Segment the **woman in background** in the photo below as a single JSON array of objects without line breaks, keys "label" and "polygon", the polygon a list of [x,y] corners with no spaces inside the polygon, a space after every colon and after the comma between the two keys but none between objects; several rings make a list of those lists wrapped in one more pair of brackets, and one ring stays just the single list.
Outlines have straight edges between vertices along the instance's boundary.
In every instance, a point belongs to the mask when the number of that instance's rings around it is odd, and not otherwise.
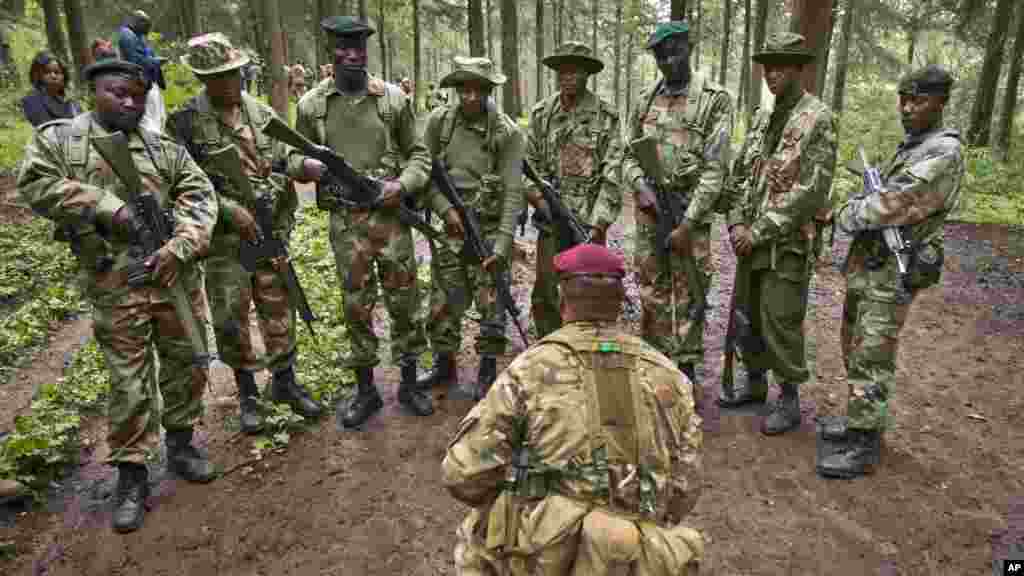
[{"label": "woman in background", "polygon": [[22,99],[22,106],[26,119],[35,127],[56,119],[70,119],[82,112],[79,105],[66,97],[67,83],[67,67],[50,53],[45,51],[37,54],[32,62],[29,75],[34,90]]}]

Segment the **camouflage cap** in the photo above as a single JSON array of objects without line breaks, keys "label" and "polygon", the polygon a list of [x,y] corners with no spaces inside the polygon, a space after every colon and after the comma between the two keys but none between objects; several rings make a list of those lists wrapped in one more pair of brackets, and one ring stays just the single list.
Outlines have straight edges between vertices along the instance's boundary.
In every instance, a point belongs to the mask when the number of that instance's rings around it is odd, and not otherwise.
[{"label": "camouflage cap", "polygon": [[131,15],[136,18],[140,20],[149,22],[150,18],[148,14],[144,11],[140,9],[132,11]]},{"label": "camouflage cap", "polygon": [[[684,20],[672,21],[659,23],[656,27],[654,33],[649,37],[646,47],[649,51],[668,38],[677,35],[684,35],[689,39],[689,26],[688,22]],[[694,41],[690,39],[691,45]]]},{"label": "camouflage cap", "polygon": [[584,275],[591,275],[610,276],[620,278],[625,277],[625,267],[623,257],[601,245],[589,244],[581,244],[557,254],[554,258],[554,269],[560,278],[565,278]]},{"label": "camouflage cap", "polygon": [[767,41],[763,50],[755,54],[752,58],[755,62],[762,64],[805,64],[814,60],[816,56],[806,48],[806,38],[799,34],[787,32],[772,35]]},{"label": "camouflage cap", "polygon": [[603,70],[604,66],[603,62],[599,59],[593,56],[591,48],[582,42],[574,41],[567,41],[557,48],[554,54],[544,58],[541,63],[557,71],[563,64],[573,64],[580,67],[589,74],[595,74]]},{"label": "camouflage cap", "polygon": [[109,75],[119,75],[142,82],[147,85],[147,90],[149,85],[143,68],[137,64],[116,58],[105,58],[94,63],[88,66],[83,69],[83,74],[86,81],[91,82],[99,77]]},{"label": "camouflage cap", "polygon": [[182,57],[183,62],[196,76],[203,76],[212,75],[240,68],[251,61],[247,53],[235,48],[225,34],[219,32],[215,32],[194,37],[187,42],[187,54]]},{"label": "camouflage cap", "polygon": [[935,65],[929,65],[904,76],[900,81],[898,89],[900,94],[915,95],[948,95],[955,81],[951,74],[941,66]]},{"label": "camouflage cap", "polygon": [[506,76],[494,69],[494,64],[490,59],[483,57],[474,57],[454,56],[453,61],[453,70],[440,80],[440,87],[444,88],[457,86],[468,80],[480,80],[493,86],[504,84],[507,80]]},{"label": "camouflage cap", "polygon": [[368,36],[373,35],[376,31],[371,25],[364,20],[351,16],[335,16],[323,19],[320,24],[322,29],[330,34],[338,36],[357,35],[363,35]]}]

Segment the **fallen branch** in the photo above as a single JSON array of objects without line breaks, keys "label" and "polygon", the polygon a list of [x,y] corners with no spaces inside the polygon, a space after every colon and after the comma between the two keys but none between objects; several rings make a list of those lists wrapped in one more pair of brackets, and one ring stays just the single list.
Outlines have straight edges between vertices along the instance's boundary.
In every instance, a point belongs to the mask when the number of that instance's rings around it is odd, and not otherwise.
[{"label": "fallen branch", "polygon": [[252,466],[262,461],[264,459],[261,457],[260,457],[247,460],[232,466],[224,471],[220,476],[220,478],[224,478],[235,472],[240,469],[247,467]]}]

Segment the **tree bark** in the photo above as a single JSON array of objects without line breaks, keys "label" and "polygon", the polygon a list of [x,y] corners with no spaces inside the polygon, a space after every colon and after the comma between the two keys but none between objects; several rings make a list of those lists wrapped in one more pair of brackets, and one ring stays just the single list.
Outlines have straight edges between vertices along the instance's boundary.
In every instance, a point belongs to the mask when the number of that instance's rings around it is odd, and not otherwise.
[{"label": "tree bark", "polygon": [[483,23],[482,0],[468,0],[468,7],[469,48],[471,56],[485,56],[485,45]]},{"label": "tree bark", "polygon": [[504,86],[503,99],[503,106],[505,113],[515,119],[521,115],[520,83],[518,53],[518,27],[517,4],[516,0],[501,0],[502,41],[502,69],[508,79]]},{"label": "tree bark", "polygon": [[723,25],[719,77],[719,84],[725,87],[728,68],[730,45],[732,22],[732,0],[723,0]]},{"label": "tree bark", "polygon": [[838,48],[835,80],[833,90],[833,110],[836,115],[841,115],[845,105],[845,93],[849,59],[849,49],[853,27],[853,20],[857,2],[853,0],[846,0],[842,24],[842,35]]},{"label": "tree bark", "polygon": [[368,21],[369,17],[368,0],[359,0],[359,15],[360,19],[364,21]]},{"label": "tree bark", "polygon": [[378,26],[377,35],[380,51],[380,74],[382,79],[388,81],[391,70],[388,69],[388,59],[387,40],[384,4],[384,0],[378,0]]},{"label": "tree bark", "polygon": [[697,39],[697,43],[694,46],[694,52],[693,56],[694,60],[694,69],[699,71],[701,64],[701,47],[703,43],[701,42],[702,24],[702,10],[703,0],[695,0],[696,20],[691,26],[692,30],[691,35]]},{"label": "tree bark", "polygon": [[737,111],[744,110],[744,106],[749,98],[750,86],[750,75],[751,71],[750,58],[751,36],[751,0],[744,0],[744,27],[743,46],[740,67],[740,80],[738,92]]},{"label": "tree bark", "polygon": [[543,100],[545,96],[544,67],[541,62],[545,55],[545,28],[544,23],[545,17],[544,0],[536,0],[535,5],[535,50],[536,60],[535,64],[536,74],[536,84],[535,89],[536,101],[539,102]]},{"label": "tree bark", "polygon": [[64,33],[61,23],[61,14],[56,0],[41,0],[40,2],[44,16],[49,51],[55,56],[64,62],[68,62],[68,55]]},{"label": "tree bark", "polygon": [[811,64],[804,66],[801,82],[805,90],[814,94],[819,94],[822,87],[818,85],[820,67],[827,67],[827,56],[829,33],[832,27],[833,5],[833,0],[794,0],[794,13],[791,28],[804,36],[806,40],[806,47],[817,55],[815,59]]},{"label": "tree bark", "polygon": [[182,0],[179,6],[181,22],[181,29],[182,39],[186,40],[200,33],[199,5],[197,0]]},{"label": "tree bark", "polygon": [[554,0],[555,12],[555,19],[554,38],[555,36],[554,48],[556,48],[562,44],[564,40],[564,0]]},{"label": "tree bark", "polygon": [[618,0],[616,3],[616,11],[615,15],[616,21],[613,50],[614,56],[613,85],[614,101],[615,109],[621,116],[622,112],[621,106],[622,102],[621,94],[622,56],[621,47],[624,5],[624,0]]},{"label": "tree bark", "polygon": [[318,79],[319,77],[319,66],[325,64],[332,62],[333,58],[330,58],[328,54],[329,49],[328,40],[328,36],[320,29],[320,22],[324,19],[333,15],[333,0],[316,0],[315,29],[315,47],[316,53],[315,64],[317,68]]},{"label": "tree bark", "polygon": [[971,113],[970,125],[967,141],[973,146],[989,146],[992,116],[1000,72],[1002,66],[1006,35],[1012,13],[1013,0],[999,0],[993,19],[992,31],[988,39],[985,57]]},{"label": "tree bark", "polygon": [[[598,5],[598,0],[591,0],[592,24],[592,52],[595,57],[599,58],[598,43],[598,31],[599,25],[598,16],[599,12]],[[598,75],[591,75],[591,90],[595,92],[597,91],[598,83]]]},{"label": "tree bark", "polygon": [[632,112],[632,108],[633,104],[632,100],[634,87],[633,84],[633,77],[634,71],[633,67],[634,53],[634,46],[636,31],[631,29],[628,35],[626,49],[626,59],[625,76],[626,80],[625,93],[625,107],[627,119]]},{"label": "tree bark", "polygon": [[493,40],[494,36],[493,27],[493,21],[492,17],[493,13],[493,9],[492,0],[486,0],[486,11],[484,16],[485,28],[485,33],[487,48],[487,57],[493,61],[495,57],[494,52],[494,44]]},{"label": "tree bark", "polygon": [[997,158],[1005,162],[1008,157],[1012,140],[1013,127],[1016,110],[1018,90],[1024,56],[1024,7],[1018,5],[1016,9],[1016,32],[1004,96],[1002,111],[998,126],[995,150]]},{"label": "tree bark", "polygon": [[[747,124],[749,127],[753,119],[754,110],[761,104],[762,91],[763,67],[759,65],[752,65],[753,71],[751,75],[749,97],[747,104]],[[767,27],[767,22],[769,14],[769,3],[773,0],[757,0],[757,18],[755,23],[754,42],[752,49],[753,53],[760,51],[764,45]]]},{"label": "tree bark", "polygon": [[418,111],[420,109],[421,79],[421,37],[420,0],[412,0],[413,20],[413,66],[414,70],[413,77],[413,100],[414,110]]},{"label": "tree bark", "polygon": [[85,33],[86,29],[80,0],[64,0],[64,5],[71,51],[75,79],[81,84],[81,70],[92,61],[91,55]]},{"label": "tree bark", "polygon": [[266,31],[270,41],[270,56],[268,68],[265,72],[271,80],[270,101],[271,105],[277,114],[283,119],[289,119],[289,108],[288,89],[284,71],[285,61],[285,46],[281,24],[278,0],[263,0],[263,14]]},{"label": "tree bark", "polygon": [[685,20],[687,13],[687,0],[671,0],[670,15],[670,20]]}]

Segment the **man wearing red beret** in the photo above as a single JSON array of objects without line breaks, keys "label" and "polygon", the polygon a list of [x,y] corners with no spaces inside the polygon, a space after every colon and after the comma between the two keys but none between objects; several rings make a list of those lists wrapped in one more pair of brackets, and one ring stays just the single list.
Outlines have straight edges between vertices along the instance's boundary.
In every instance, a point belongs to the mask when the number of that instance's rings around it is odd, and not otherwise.
[{"label": "man wearing red beret", "polygon": [[613,570],[641,574],[696,574],[704,551],[700,533],[680,523],[695,504],[701,488],[701,429],[689,380],[672,361],[641,339],[623,332],[616,324],[624,295],[622,257],[599,245],[583,243],[554,257],[563,326],[517,357],[498,378],[485,397],[465,418],[443,461],[444,483],[453,496],[474,508],[458,530],[455,559],[458,574],[526,573],[519,569],[541,562],[548,574],[606,574]]}]

